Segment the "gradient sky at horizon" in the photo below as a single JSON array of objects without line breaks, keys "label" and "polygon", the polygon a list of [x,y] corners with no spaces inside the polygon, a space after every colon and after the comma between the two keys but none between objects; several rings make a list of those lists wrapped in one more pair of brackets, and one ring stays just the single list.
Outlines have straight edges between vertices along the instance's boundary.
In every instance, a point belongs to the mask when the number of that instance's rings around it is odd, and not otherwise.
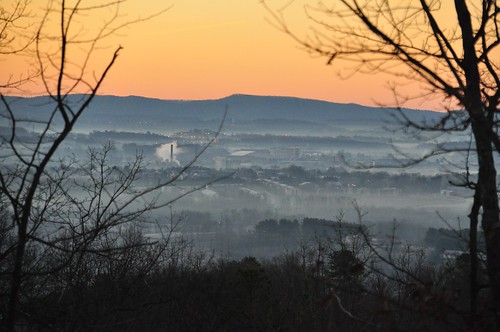
[{"label": "gradient sky at horizon", "polygon": [[[209,1],[189,0],[174,0],[167,2],[159,0],[148,0],[148,6],[144,9],[144,2],[132,0],[123,8],[129,17],[143,17],[172,5],[170,9],[159,16],[131,26],[121,31],[118,35],[106,41],[107,49],[100,51],[104,60],[108,60],[115,45],[123,45],[119,59],[112,69],[101,89],[100,94],[125,96],[134,95],[163,99],[189,100],[221,98],[233,94],[244,94],[290,96],[323,100],[344,103],[355,103],[367,105],[394,105],[393,95],[388,86],[392,77],[380,75],[369,75],[357,74],[346,79],[338,77],[339,66],[326,66],[327,59],[313,56],[301,49],[296,42],[268,22],[270,17],[258,0],[213,0]],[[300,8],[291,9],[288,19],[298,24],[298,28],[306,31],[305,18]],[[426,109],[439,108],[438,101],[415,101],[404,106]],[[16,68],[22,72],[23,64],[9,66],[15,75]],[[1,76],[13,73],[2,70]]]}]

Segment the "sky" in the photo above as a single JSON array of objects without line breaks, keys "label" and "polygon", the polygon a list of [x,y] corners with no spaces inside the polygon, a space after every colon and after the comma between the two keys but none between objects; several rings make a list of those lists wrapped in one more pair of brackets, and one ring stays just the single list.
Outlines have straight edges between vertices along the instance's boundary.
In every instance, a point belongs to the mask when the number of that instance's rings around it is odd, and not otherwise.
[{"label": "sky", "polygon": [[[104,48],[97,53],[96,68],[99,68],[99,61],[109,59],[114,47],[120,44],[123,48],[118,60],[103,84],[99,94],[126,96],[135,95],[163,99],[189,100],[216,99],[235,94],[291,96],[345,103],[355,103],[367,105],[391,105],[395,101],[388,85],[392,78],[380,75],[356,75],[347,79],[339,77],[339,71],[345,64],[326,66],[327,59],[315,57],[299,47],[298,43],[269,23],[270,17],[259,0],[174,0],[167,2],[163,0],[130,0],[123,8],[124,20],[131,20],[169,9],[160,15],[130,26],[122,30],[117,34],[105,40]],[[308,31],[302,8],[297,6],[289,9],[287,19],[295,23],[298,30]],[[15,75],[25,69],[25,60],[18,59],[10,64],[4,60],[3,65],[10,70],[1,70],[0,76]],[[99,22],[99,17],[88,17],[84,22],[87,27]],[[407,106],[428,109],[434,105],[417,102]],[[40,0],[34,0],[35,4],[45,2]]]},{"label": "sky", "polygon": [[[213,0],[209,1],[191,0],[173,1],[173,7],[159,17],[132,27],[127,32],[127,37],[122,44],[124,48],[122,55],[102,91],[108,94],[128,95],[132,94],[165,99],[214,99],[238,93],[245,94],[292,96],[341,102],[372,104],[374,98],[384,92],[380,87],[372,88],[373,97],[359,91],[359,80],[342,80],[337,77],[334,69],[327,67],[325,59],[315,59],[301,48],[288,36],[269,24],[269,15],[258,0]],[[372,77],[367,77],[371,82],[376,80]]]}]

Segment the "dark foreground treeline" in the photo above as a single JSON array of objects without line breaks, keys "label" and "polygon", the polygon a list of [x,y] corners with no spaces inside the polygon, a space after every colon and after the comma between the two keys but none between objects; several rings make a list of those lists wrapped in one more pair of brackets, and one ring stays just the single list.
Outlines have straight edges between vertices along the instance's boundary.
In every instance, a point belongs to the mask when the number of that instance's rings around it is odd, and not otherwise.
[{"label": "dark foreground treeline", "polygon": [[[138,232],[128,232],[119,251],[93,250],[78,253],[37,256],[27,263],[32,273],[26,275],[21,302],[18,330],[23,331],[461,331],[486,331],[491,328],[488,300],[481,291],[476,313],[471,314],[469,301],[468,258],[466,254],[440,266],[428,265],[422,253],[411,250],[386,251],[383,255],[359,237],[357,242],[339,243],[319,239],[301,244],[298,251],[285,253],[271,260],[259,261],[251,257],[236,261],[194,251],[185,241],[173,238],[146,246]],[[2,283],[2,305],[5,309],[7,283]],[[51,271],[50,266],[59,267]]]}]

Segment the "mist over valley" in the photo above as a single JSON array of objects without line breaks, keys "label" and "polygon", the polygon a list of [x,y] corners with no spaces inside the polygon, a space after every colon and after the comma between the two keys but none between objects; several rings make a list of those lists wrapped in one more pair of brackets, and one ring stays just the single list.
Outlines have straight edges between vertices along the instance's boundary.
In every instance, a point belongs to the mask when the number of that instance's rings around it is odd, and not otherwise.
[{"label": "mist over valley", "polygon": [[[266,250],[265,242],[255,241],[249,246],[248,239],[259,235],[255,228],[263,219],[296,219],[300,225],[305,217],[333,221],[341,212],[345,221],[369,225],[375,234],[391,231],[389,225],[395,223],[415,230],[406,234],[408,243],[422,246],[427,229],[457,226],[471,205],[471,192],[451,184],[460,182],[466,155],[460,151],[437,156],[408,167],[403,165],[442,144],[448,147],[467,147],[468,133],[456,133],[418,139],[404,131],[396,110],[284,97],[267,97],[236,95],[218,100],[197,101],[167,101],[137,97],[97,96],[57,154],[60,159],[71,157],[80,160],[85,159],[90,149],[98,149],[108,144],[113,147],[107,158],[114,167],[126,169],[139,154],[144,163],[138,185],[146,188],[183,172],[172,186],[162,189],[161,198],[165,201],[199,188],[166,208],[152,212],[150,217],[164,224],[172,212],[187,219],[178,223],[176,232],[193,241],[194,246],[238,258],[250,255],[269,259],[283,250],[292,248],[300,242],[300,234],[276,240],[272,249]],[[9,97],[9,101],[28,117],[44,116],[46,97],[28,98]],[[430,123],[439,119],[441,114],[429,111],[405,110],[405,115],[415,121]],[[31,127],[18,127],[19,139],[29,141],[37,135],[36,124]],[[161,230],[145,225],[145,232],[153,237]],[[366,213],[360,221],[356,214],[355,203]],[[221,132],[217,132],[227,106],[228,110]],[[194,159],[195,163],[184,172],[182,168]],[[78,94],[69,98],[78,100]],[[208,148],[199,155],[208,143]]]}]

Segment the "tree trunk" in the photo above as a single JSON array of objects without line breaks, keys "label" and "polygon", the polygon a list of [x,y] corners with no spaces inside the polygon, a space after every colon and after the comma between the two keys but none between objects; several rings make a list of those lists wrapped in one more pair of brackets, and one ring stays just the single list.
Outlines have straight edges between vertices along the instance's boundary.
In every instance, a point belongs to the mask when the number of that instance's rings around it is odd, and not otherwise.
[{"label": "tree trunk", "polygon": [[490,284],[492,291],[492,302],[496,325],[496,329],[500,332],[500,235],[499,206],[497,192],[497,182],[493,151],[493,123],[487,118],[481,94],[481,77],[479,69],[479,60],[476,53],[476,43],[475,34],[471,20],[471,15],[465,0],[455,0],[455,8],[462,35],[462,43],[464,55],[461,63],[466,81],[464,93],[459,99],[470,117],[472,130],[475,141],[479,168],[478,183],[482,208],[482,227],[485,237],[487,256],[487,267]]},{"label": "tree trunk", "polygon": [[499,208],[497,192],[497,185],[496,172],[491,141],[489,138],[490,128],[475,124],[473,120],[473,131],[475,136],[479,167],[479,176],[478,183],[482,208],[482,228],[484,233],[486,245],[487,264],[487,268],[492,295],[492,302],[497,330],[500,330],[500,231]]},{"label": "tree trunk", "polygon": [[481,195],[480,186],[476,186],[474,194],[474,199],[472,208],[469,216],[470,220],[469,239],[470,265],[470,278],[469,282],[470,292],[470,304],[471,324],[472,329],[475,323],[477,311],[477,304],[478,290],[479,290],[477,278],[478,270],[478,258],[477,235],[477,229],[479,222],[479,217],[481,205]]},{"label": "tree trunk", "polygon": [[482,182],[489,182],[491,188],[488,190],[482,190],[481,194],[483,201],[483,205],[482,226],[484,233],[486,245],[487,263],[487,268],[490,285],[492,288],[493,308],[498,331],[500,328],[500,236],[499,211],[496,184],[496,172],[493,165],[488,168],[489,173]]},{"label": "tree trunk", "polygon": [[7,315],[5,323],[5,331],[16,331],[15,327],[18,317],[17,317],[19,298],[22,284],[23,270],[24,258],[27,238],[26,233],[26,227],[20,226],[18,230],[18,238],[17,249],[15,252],[14,264],[13,271],[11,277],[10,290],[8,308]]}]

